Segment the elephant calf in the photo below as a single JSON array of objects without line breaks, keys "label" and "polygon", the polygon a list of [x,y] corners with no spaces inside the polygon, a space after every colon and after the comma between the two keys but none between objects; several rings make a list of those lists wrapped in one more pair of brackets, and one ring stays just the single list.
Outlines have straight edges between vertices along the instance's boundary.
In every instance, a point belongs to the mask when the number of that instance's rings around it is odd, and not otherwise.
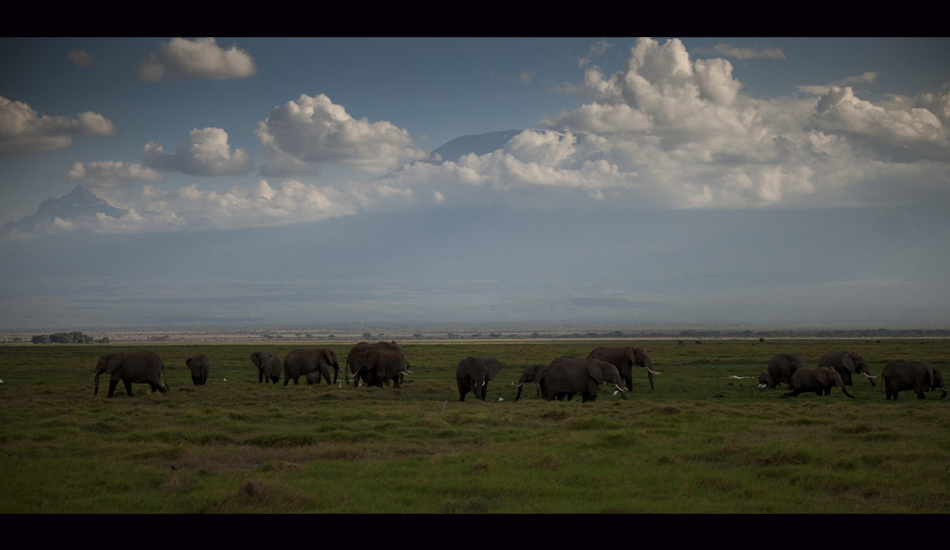
[{"label": "elephant calf", "polygon": [[842,390],[844,394],[851,398],[855,398],[846,390],[843,380],[840,375],[835,369],[828,367],[802,367],[797,370],[788,383],[792,390],[781,397],[796,396],[804,392],[813,392],[819,395],[830,395],[832,385],[836,386]]},{"label": "elephant calf", "polygon": [[119,381],[123,382],[129,397],[133,396],[132,383],[147,383],[153,391],[160,391],[164,393],[169,390],[166,377],[164,387],[160,382],[160,376],[165,376],[165,368],[163,362],[156,353],[147,351],[127,353],[116,353],[100,356],[95,372],[95,384],[94,395],[97,395],[99,387],[99,378],[101,374],[110,374],[110,383],[108,397],[112,398]]},{"label": "elephant calf", "polygon": [[897,400],[899,391],[906,390],[914,391],[920,399],[926,399],[924,392],[940,388],[942,392],[941,398],[946,397],[947,393],[941,373],[938,369],[932,367],[929,363],[921,362],[915,362],[893,361],[885,366],[882,373],[887,400]]},{"label": "elephant calf", "polygon": [[543,389],[540,386],[539,381],[543,373],[550,365],[541,363],[542,364],[532,364],[524,368],[522,375],[517,386],[517,392],[515,400],[516,402],[520,397],[525,383],[535,382],[537,387],[537,396],[541,397]]},{"label": "elephant calf", "polygon": [[205,385],[210,372],[210,361],[208,357],[204,355],[199,355],[185,359],[186,365],[191,372],[193,381],[196,386],[201,385]]}]

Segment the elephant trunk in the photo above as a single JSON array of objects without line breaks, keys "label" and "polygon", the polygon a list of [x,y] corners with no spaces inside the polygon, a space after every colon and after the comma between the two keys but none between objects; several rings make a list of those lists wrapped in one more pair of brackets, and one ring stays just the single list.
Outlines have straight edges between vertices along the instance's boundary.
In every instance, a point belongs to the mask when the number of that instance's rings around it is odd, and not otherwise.
[{"label": "elephant trunk", "polygon": [[100,373],[97,372],[95,375],[95,383],[94,396],[96,396],[98,392],[99,386],[99,381]]},{"label": "elephant trunk", "polygon": [[625,400],[627,400],[626,394],[627,390],[616,383],[614,383],[616,390],[620,392],[621,397]]},{"label": "elephant trunk", "polygon": [[524,383],[522,382],[517,385],[517,392],[516,396],[515,401],[519,400],[521,394],[523,389],[523,385]]}]

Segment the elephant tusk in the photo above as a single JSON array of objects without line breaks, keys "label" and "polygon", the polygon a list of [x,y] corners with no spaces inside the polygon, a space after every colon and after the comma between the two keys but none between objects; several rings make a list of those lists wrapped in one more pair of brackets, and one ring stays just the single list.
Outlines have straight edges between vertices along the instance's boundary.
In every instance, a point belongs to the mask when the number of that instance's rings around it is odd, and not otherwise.
[{"label": "elephant tusk", "polygon": [[655,371],[654,371],[648,367],[647,366],[647,371],[653,374],[663,374]]},{"label": "elephant tusk", "polygon": [[759,384],[758,387],[759,389],[763,388],[767,386],[767,384]]},{"label": "elephant tusk", "polygon": [[872,376],[865,373],[862,373],[864,376],[870,379],[872,378],[876,378],[879,376]]},{"label": "elephant tusk", "polygon": [[519,386],[519,388],[523,386],[523,383],[519,383],[517,386],[518,388]]},{"label": "elephant tusk", "polygon": [[627,390],[620,387],[619,385],[615,384],[615,388],[616,387],[618,391],[626,393]]}]

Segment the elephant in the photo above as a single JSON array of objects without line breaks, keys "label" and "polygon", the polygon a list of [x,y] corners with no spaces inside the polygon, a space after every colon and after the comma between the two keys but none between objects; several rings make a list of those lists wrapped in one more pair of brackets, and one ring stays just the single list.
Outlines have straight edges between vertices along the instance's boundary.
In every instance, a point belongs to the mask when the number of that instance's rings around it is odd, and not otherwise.
[{"label": "elephant", "polygon": [[320,371],[314,371],[306,374],[306,381],[308,386],[314,385],[318,385],[321,379],[321,375]]},{"label": "elephant", "polygon": [[112,398],[120,380],[124,383],[128,396],[133,397],[131,383],[148,383],[152,391],[158,390],[164,393],[168,391],[167,376],[164,387],[160,382],[160,375],[165,375],[165,367],[163,362],[156,353],[149,351],[140,352],[116,353],[100,356],[95,372],[95,386],[94,395],[97,395],[99,387],[99,376],[104,373],[111,374],[108,398]]},{"label": "elephant", "polygon": [[871,376],[866,363],[863,357],[852,352],[829,352],[822,356],[819,362],[819,367],[830,367],[835,369],[841,376],[844,381],[846,386],[853,386],[852,379],[852,374],[859,372],[866,376],[873,387],[876,385],[874,381],[875,376]]},{"label": "elephant", "polygon": [[[370,349],[383,349],[395,351],[402,355],[405,362],[405,368],[399,373],[399,379],[400,385],[404,380],[404,374],[407,373],[411,374],[409,362],[405,358],[401,347],[395,341],[389,342],[380,341],[375,344],[370,344],[366,342],[360,342],[351,349],[346,359],[346,368],[344,371],[347,384],[350,385],[349,378],[349,374],[353,373],[355,387],[359,387],[360,383],[367,384],[367,378],[369,371],[366,367],[365,362],[369,356],[364,353]],[[385,384],[389,385],[389,379],[385,379]]]},{"label": "elephant", "polygon": [[541,375],[540,382],[544,390],[544,398],[550,401],[556,398],[562,400],[570,394],[581,393],[583,402],[595,400],[601,384],[606,381],[612,383],[626,401],[627,389],[621,386],[623,382],[620,372],[616,366],[608,362],[597,359],[569,357],[562,357],[554,360]]},{"label": "elephant", "polygon": [[255,351],[250,356],[253,363],[257,366],[259,374],[259,384],[267,380],[277,385],[284,367],[280,357],[275,353],[263,351]]},{"label": "elephant", "polygon": [[[329,348],[316,348],[314,349],[296,349],[287,354],[284,359],[284,386],[287,386],[291,378],[296,386],[300,376],[305,376],[312,372],[316,372],[325,377],[328,385],[335,384],[339,369],[339,364],[335,352]],[[332,383],[329,374],[329,369],[332,365],[334,369],[334,377]]]},{"label": "elephant", "polygon": [[915,392],[919,399],[926,399],[924,392],[940,388],[942,392],[941,398],[946,397],[947,391],[940,371],[928,363],[918,362],[893,361],[887,364],[882,371],[883,386],[886,391],[886,399],[890,400],[893,396],[895,402],[898,397],[898,392],[902,390],[911,390]]},{"label": "elephant", "polygon": [[375,386],[382,388],[384,383],[388,384],[392,379],[394,389],[399,389],[403,379],[403,374],[407,372],[406,368],[407,364],[401,350],[369,348],[356,354],[354,358],[354,364],[358,364],[361,369],[354,374],[354,379],[362,378],[368,386]]},{"label": "elephant", "polygon": [[647,371],[651,389],[654,390],[653,374],[662,374],[654,371],[652,361],[646,351],[639,347],[625,346],[627,347],[612,348],[600,347],[595,349],[588,355],[588,359],[597,359],[605,361],[614,365],[619,371],[628,388],[632,388],[632,367],[635,365],[641,367],[645,367]]},{"label": "elephant", "polygon": [[760,374],[758,388],[768,387],[774,389],[778,384],[783,383],[790,385],[790,379],[797,370],[806,366],[806,357],[800,354],[782,353],[773,356],[768,363],[766,372]]},{"label": "elephant", "polygon": [[209,374],[210,366],[210,361],[208,357],[204,355],[198,355],[186,359],[185,362],[191,372],[193,381],[196,386],[201,385],[205,385]]},{"label": "elephant", "polygon": [[523,372],[517,386],[518,390],[515,400],[516,401],[521,397],[524,383],[536,382],[537,394],[540,398],[542,394],[542,389],[538,382],[542,374],[549,366],[549,364],[539,363],[530,365],[524,368]]},{"label": "elephant", "polygon": [[813,392],[819,395],[830,395],[832,385],[839,387],[847,397],[854,398],[847,390],[840,375],[835,369],[828,367],[801,367],[795,371],[788,383],[791,389],[788,393],[783,394],[782,397],[796,396],[804,392]]},{"label": "elephant", "polygon": [[460,397],[459,401],[464,401],[467,393],[471,391],[476,399],[486,400],[487,388],[487,383],[497,376],[504,364],[495,358],[482,356],[475,357],[471,356],[458,362],[456,370],[456,378]]}]

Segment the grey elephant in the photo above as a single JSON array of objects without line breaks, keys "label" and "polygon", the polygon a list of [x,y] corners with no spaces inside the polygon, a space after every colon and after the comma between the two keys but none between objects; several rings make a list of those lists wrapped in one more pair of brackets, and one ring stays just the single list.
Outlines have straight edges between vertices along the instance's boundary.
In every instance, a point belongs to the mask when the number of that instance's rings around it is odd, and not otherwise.
[{"label": "grey elephant", "polygon": [[[374,344],[370,344],[366,342],[360,342],[351,349],[346,359],[345,378],[348,385],[350,384],[349,379],[349,374],[353,373],[355,388],[362,384],[367,384],[367,377],[371,374],[365,363],[369,356],[365,352],[371,349],[384,349],[398,352],[402,356],[405,363],[404,370],[400,372],[399,377],[400,385],[404,380],[404,373],[411,373],[409,362],[405,358],[402,348],[395,341],[387,342],[381,341]],[[385,379],[384,384],[389,385],[389,379]]]},{"label": "grey elephant", "polygon": [[627,346],[615,348],[600,347],[595,349],[588,355],[588,359],[597,359],[605,361],[614,365],[619,371],[628,389],[632,387],[632,370],[633,366],[644,367],[646,368],[651,389],[654,390],[654,386],[653,375],[660,373],[653,370],[653,363],[646,351],[638,347]]},{"label": "grey elephant", "polygon": [[354,374],[354,379],[361,378],[369,386],[376,386],[381,388],[392,380],[394,389],[399,389],[403,380],[403,375],[407,372],[407,363],[401,351],[390,349],[382,349],[370,348],[356,354],[355,363],[360,365],[360,370]]},{"label": "grey elephant", "polygon": [[887,364],[882,371],[883,385],[886,392],[886,400],[892,399],[897,400],[899,391],[911,390],[915,392],[919,399],[926,399],[925,392],[940,388],[942,392],[941,398],[946,397],[947,391],[940,371],[928,363],[922,362],[893,361]]},{"label": "grey elephant", "polygon": [[321,382],[321,373],[318,371],[307,373],[306,378],[306,382],[308,386],[317,385]]},{"label": "grey elephant", "polygon": [[580,393],[584,402],[595,400],[601,384],[605,382],[612,383],[626,401],[627,389],[621,386],[623,382],[619,371],[616,366],[608,362],[596,359],[585,359],[573,357],[562,357],[553,361],[541,375],[541,383],[544,390],[544,398],[550,401],[556,398],[562,400],[570,394]]},{"label": "grey elephant", "polygon": [[782,395],[782,397],[796,396],[805,392],[813,392],[819,395],[830,395],[832,385],[841,389],[844,394],[851,398],[855,398],[847,390],[840,375],[835,369],[827,367],[800,367],[792,376],[789,382],[791,391]]},{"label": "grey elephant", "polygon": [[517,401],[521,396],[524,384],[533,382],[536,383],[537,395],[539,398],[542,394],[542,390],[539,381],[541,375],[549,366],[549,364],[541,363],[526,366],[523,371],[518,383],[515,401]]},{"label": "grey elephant", "polygon": [[471,356],[458,362],[456,370],[456,378],[460,397],[459,401],[464,401],[466,394],[472,392],[476,399],[486,400],[487,390],[487,383],[496,377],[505,365],[496,358],[481,356],[475,357]]},{"label": "grey elephant", "polygon": [[790,384],[789,382],[791,378],[797,370],[806,366],[806,357],[800,354],[784,353],[774,355],[769,361],[766,372],[759,375],[759,388],[768,387],[773,389],[780,383]]},{"label": "grey elephant", "polygon": [[275,353],[264,351],[256,351],[250,354],[250,358],[254,364],[258,368],[259,376],[259,384],[266,380],[276,385],[279,381],[283,368],[283,363],[280,357]]},{"label": "grey elephant", "polygon": [[156,353],[148,351],[141,352],[117,353],[100,356],[95,371],[95,386],[94,395],[97,395],[99,387],[99,376],[103,373],[111,375],[108,398],[112,398],[120,380],[124,383],[128,396],[132,397],[132,383],[148,383],[152,391],[158,390],[164,393],[168,390],[166,376],[164,387],[160,382],[160,376],[165,375],[165,367],[163,362]]},{"label": "grey elephant", "polygon": [[[313,349],[296,349],[287,354],[284,359],[284,387],[292,380],[296,386],[300,376],[305,376],[312,372],[316,372],[325,377],[328,385],[335,384],[339,369],[339,365],[336,354],[331,348],[317,348]],[[329,367],[334,367],[334,375],[332,383],[329,374]]]},{"label": "grey elephant", "polygon": [[852,375],[859,372],[867,378],[873,387],[876,385],[874,379],[877,376],[871,376],[864,358],[856,353],[846,351],[844,352],[829,352],[822,356],[819,362],[819,367],[830,367],[835,369],[841,376],[844,381],[846,386],[853,386],[852,379]]},{"label": "grey elephant", "polygon": [[186,359],[185,362],[191,372],[194,385],[205,385],[210,372],[210,361],[208,357],[204,355],[198,355]]}]

